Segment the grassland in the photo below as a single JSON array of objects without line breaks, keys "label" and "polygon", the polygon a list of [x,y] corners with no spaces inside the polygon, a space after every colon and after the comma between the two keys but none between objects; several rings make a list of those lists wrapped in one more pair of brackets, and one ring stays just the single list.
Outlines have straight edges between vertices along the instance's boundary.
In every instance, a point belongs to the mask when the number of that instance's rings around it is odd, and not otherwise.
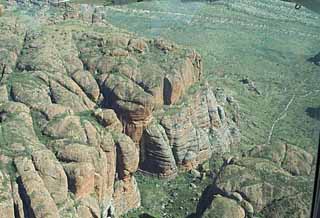
[{"label": "grassland", "polygon": [[211,179],[208,177],[202,180],[196,179],[189,173],[185,173],[181,172],[174,180],[166,180],[145,176],[137,172],[135,176],[138,182],[141,195],[142,207],[136,210],[132,211],[128,214],[123,216],[125,218],[140,218],[161,217],[174,218],[191,216],[192,214],[196,212],[197,204],[201,196],[204,189],[211,183]]}]

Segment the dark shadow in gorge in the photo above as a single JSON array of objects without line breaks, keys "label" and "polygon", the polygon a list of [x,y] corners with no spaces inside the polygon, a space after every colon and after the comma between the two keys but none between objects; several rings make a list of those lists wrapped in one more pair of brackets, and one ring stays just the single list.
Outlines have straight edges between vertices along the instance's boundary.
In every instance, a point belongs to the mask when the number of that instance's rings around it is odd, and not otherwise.
[{"label": "dark shadow in gorge", "polygon": [[305,111],[309,117],[316,119],[320,121],[320,107],[315,108],[311,107],[307,107]]}]

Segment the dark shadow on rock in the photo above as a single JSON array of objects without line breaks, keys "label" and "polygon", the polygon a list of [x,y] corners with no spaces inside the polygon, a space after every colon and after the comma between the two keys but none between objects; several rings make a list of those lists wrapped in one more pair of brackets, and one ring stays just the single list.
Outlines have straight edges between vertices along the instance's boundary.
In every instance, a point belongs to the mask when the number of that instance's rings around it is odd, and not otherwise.
[{"label": "dark shadow on rock", "polygon": [[200,198],[197,206],[196,213],[192,214],[191,214],[185,218],[198,218],[202,217],[203,213],[209,208],[215,196],[216,195],[220,194],[218,195],[226,196],[226,193],[219,188],[216,184],[212,184],[212,185],[207,186],[203,192]]},{"label": "dark shadow on rock", "polygon": [[139,218],[155,218],[155,217],[150,215],[146,213],[142,213],[144,214],[139,215]]},{"label": "dark shadow on rock", "polygon": [[193,213],[189,215],[185,218],[199,218],[201,217],[197,217],[197,214]]},{"label": "dark shadow on rock", "polygon": [[308,107],[305,111],[309,117],[319,120],[320,120],[320,107],[316,108]]},{"label": "dark shadow on rock", "polygon": [[318,54],[313,57],[312,57],[306,60],[317,65],[320,66],[320,53],[318,53]]}]

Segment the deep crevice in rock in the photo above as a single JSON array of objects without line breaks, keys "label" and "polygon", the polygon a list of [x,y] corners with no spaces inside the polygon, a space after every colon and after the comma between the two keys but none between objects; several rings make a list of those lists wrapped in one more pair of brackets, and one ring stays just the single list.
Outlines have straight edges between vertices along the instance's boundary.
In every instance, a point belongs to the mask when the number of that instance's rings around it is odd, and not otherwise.
[{"label": "deep crevice in rock", "polygon": [[164,104],[166,105],[170,105],[172,102],[171,101],[172,87],[170,82],[168,78],[165,77],[163,81],[163,96]]},{"label": "deep crevice in rock", "polygon": [[31,207],[31,201],[29,195],[28,195],[26,190],[22,182],[21,177],[18,177],[16,181],[18,185],[18,189],[19,195],[23,203],[23,206],[24,216],[28,218],[35,218],[35,215],[33,209]]}]

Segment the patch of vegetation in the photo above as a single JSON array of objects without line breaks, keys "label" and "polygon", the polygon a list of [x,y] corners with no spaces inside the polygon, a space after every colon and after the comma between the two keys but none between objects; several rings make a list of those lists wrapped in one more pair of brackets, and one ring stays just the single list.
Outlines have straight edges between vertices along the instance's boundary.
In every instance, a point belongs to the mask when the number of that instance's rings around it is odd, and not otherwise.
[{"label": "patch of vegetation", "polygon": [[134,210],[123,216],[125,218],[132,218],[143,217],[143,214],[148,214],[155,218],[166,217],[186,217],[196,211],[197,202],[206,186],[207,186],[212,182],[210,178],[207,177],[202,180],[194,178],[193,175],[188,172],[182,172],[175,178],[171,180],[166,180],[155,177],[146,176],[138,172],[135,175],[141,195],[142,201],[142,207],[138,209]]},{"label": "patch of vegetation", "polygon": [[37,137],[42,144],[46,145],[53,139],[50,136],[43,134],[43,129],[45,118],[40,112],[36,111],[31,111],[31,115],[33,123],[33,128]]},{"label": "patch of vegetation", "polygon": [[[191,217],[192,214],[196,212],[196,208],[200,197],[207,186],[212,184],[212,179],[210,175],[208,175],[202,179],[195,178],[190,172],[183,172],[181,171],[177,177],[171,180],[166,180],[155,177],[146,176],[138,172],[135,175],[141,195],[142,201],[142,207],[138,209],[134,210],[123,216],[125,218],[134,218],[143,217],[149,215],[156,218],[165,217]],[[219,171],[223,163],[223,157],[219,154],[217,154],[216,158],[201,164],[199,168],[200,171],[212,171],[217,174]]]},{"label": "patch of vegetation", "polygon": [[94,115],[92,110],[86,110],[88,111],[84,111],[77,113],[75,113],[75,115],[80,117],[80,121],[83,126],[83,121],[88,121],[92,124],[98,129],[99,129],[103,128],[97,120],[95,116]]},{"label": "patch of vegetation", "polygon": [[15,180],[16,176],[17,170],[14,164],[13,160],[11,160],[6,163],[2,163],[4,162],[0,161],[0,171],[8,175],[8,176],[5,175],[3,178],[2,183],[2,187],[7,189],[10,184],[10,180]]}]

